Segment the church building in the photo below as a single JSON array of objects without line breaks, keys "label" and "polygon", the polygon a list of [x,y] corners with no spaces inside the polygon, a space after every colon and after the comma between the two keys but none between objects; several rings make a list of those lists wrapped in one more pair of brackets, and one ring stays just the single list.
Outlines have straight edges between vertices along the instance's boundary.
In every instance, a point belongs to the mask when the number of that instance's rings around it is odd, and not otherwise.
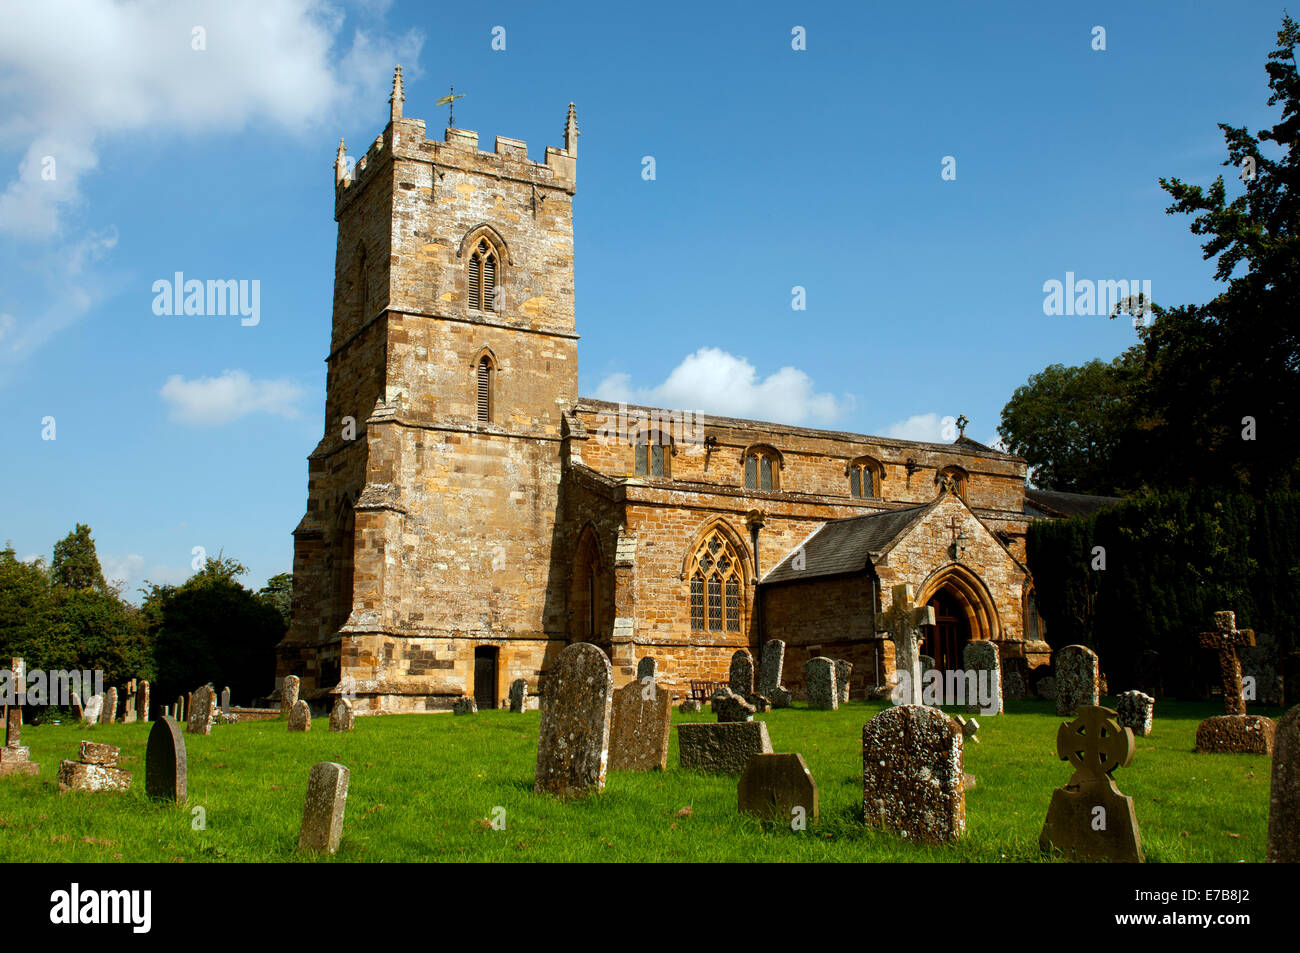
[{"label": "church building", "polygon": [[426,138],[425,122],[404,118],[401,68],[394,80],[389,124],[352,168],[340,141],[335,170],[336,265],[324,435],[308,459],[307,508],[294,534],[293,622],[277,652],[276,689],[287,674],[301,677],[301,696],[325,707],[332,693],[347,692],[358,713],[447,711],[458,696],[473,695],[481,708],[502,705],[512,681],[523,677],[535,695],[556,655],[572,641],[593,642],[611,657],[617,686],[634,678],[638,658],[655,656],[660,684],[682,699],[694,683],[725,681],[733,652],[779,638],[787,644],[784,684],[801,698],[804,663],[817,654],[853,662],[852,697],[878,692],[893,672],[893,649],[882,622],[899,584],[910,583],[914,607],[934,607],[923,648],[940,669],[958,669],[968,640],[992,639],[1007,664],[1035,667],[1048,661],[1025,561],[1025,527],[1047,511],[1025,498],[1026,461],[958,435],[952,443],[927,443],[606,402],[579,397],[574,292],[573,204],[577,177],[577,123],[570,103],[562,144],[533,162],[523,141],[500,137],[484,152],[474,131],[447,128],[441,141]]}]

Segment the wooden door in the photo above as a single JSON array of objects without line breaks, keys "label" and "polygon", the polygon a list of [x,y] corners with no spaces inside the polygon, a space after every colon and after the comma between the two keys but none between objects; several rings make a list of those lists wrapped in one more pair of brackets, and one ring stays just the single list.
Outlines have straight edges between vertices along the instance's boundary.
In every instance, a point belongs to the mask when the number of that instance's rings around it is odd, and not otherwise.
[{"label": "wooden door", "polygon": [[474,696],[478,710],[497,708],[497,661],[498,649],[494,647],[477,647],[475,651],[474,684]]}]

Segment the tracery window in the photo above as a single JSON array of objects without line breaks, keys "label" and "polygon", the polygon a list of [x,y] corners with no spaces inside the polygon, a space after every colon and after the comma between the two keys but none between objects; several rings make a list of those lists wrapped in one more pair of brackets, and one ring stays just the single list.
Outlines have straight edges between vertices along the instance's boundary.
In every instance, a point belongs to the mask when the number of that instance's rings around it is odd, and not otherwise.
[{"label": "tracery window", "polygon": [[720,530],[715,529],[707,535],[692,558],[689,572],[690,586],[691,627],[693,631],[739,632],[741,624],[741,584],[743,576],[741,562],[732,544]]},{"label": "tracery window", "polygon": [[486,312],[496,312],[496,294],[499,266],[499,259],[496,249],[483,237],[471,254],[468,263],[468,302],[471,309]]}]

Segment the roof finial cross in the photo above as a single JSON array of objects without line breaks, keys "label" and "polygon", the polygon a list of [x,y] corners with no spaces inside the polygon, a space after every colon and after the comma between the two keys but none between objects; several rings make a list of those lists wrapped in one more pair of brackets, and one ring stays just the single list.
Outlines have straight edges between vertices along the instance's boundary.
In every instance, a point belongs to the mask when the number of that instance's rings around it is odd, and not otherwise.
[{"label": "roof finial cross", "polygon": [[959,431],[959,438],[964,437],[964,431],[969,422],[968,418],[963,414],[956,419],[956,425]]}]

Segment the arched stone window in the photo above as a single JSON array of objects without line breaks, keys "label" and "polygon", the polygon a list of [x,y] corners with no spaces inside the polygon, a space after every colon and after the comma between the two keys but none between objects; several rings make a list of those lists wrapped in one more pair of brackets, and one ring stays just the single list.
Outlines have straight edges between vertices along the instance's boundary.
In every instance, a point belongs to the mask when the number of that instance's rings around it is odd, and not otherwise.
[{"label": "arched stone window", "polygon": [[485,353],[480,356],[476,368],[476,415],[479,422],[487,423],[493,421],[494,403],[495,365],[490,355]]},{"label": "arched stone window", "polygon": [[687,573],[690,584],[691,630],[699,632],[739,632],[741,628],[743,592],[743,568],[741,560],[732,543],[718,526],[706,534],[691,558]]},{"label": "arched stone window", "polygon": [[633,437],[634,449],[634,470],[637,475],[666,478],[671,478],[671,458],[675,452],[671,438],[658,430],[644,430]]},{"label": "arched stone window", "polygon": [[967,494],[969,479],[967,472],[961,466],[951,465],[944,467],[937,471],[935,479],[936,484],[943,488],[950,480],[956,493],[963,501],[969,502]]},{"label": "arched stone window", "polygon": [[858,458],[850,463],[847,469],[851,496],[860,499],[874,499],[879,498],[881,494],[880,489],[883,471],[880,463],[873,458],[866,456]]},{"label": "arched stone window", "polygon": [[495,247],[484,237],[479,239],[469,257],[467,265],[467,292],[469,309],[484,312],[496,312],[498,308],[497,290],[499,286],[500,274],[500,256]]},{"label": "arched stone window", "polygon": [[778,451],[768,445],[757,445],[747,449],[743,457],[744,467],[744,484],[746,488],[767,491],[778,491],[780,487],[780,473],[782,466],[782,459]]}]

